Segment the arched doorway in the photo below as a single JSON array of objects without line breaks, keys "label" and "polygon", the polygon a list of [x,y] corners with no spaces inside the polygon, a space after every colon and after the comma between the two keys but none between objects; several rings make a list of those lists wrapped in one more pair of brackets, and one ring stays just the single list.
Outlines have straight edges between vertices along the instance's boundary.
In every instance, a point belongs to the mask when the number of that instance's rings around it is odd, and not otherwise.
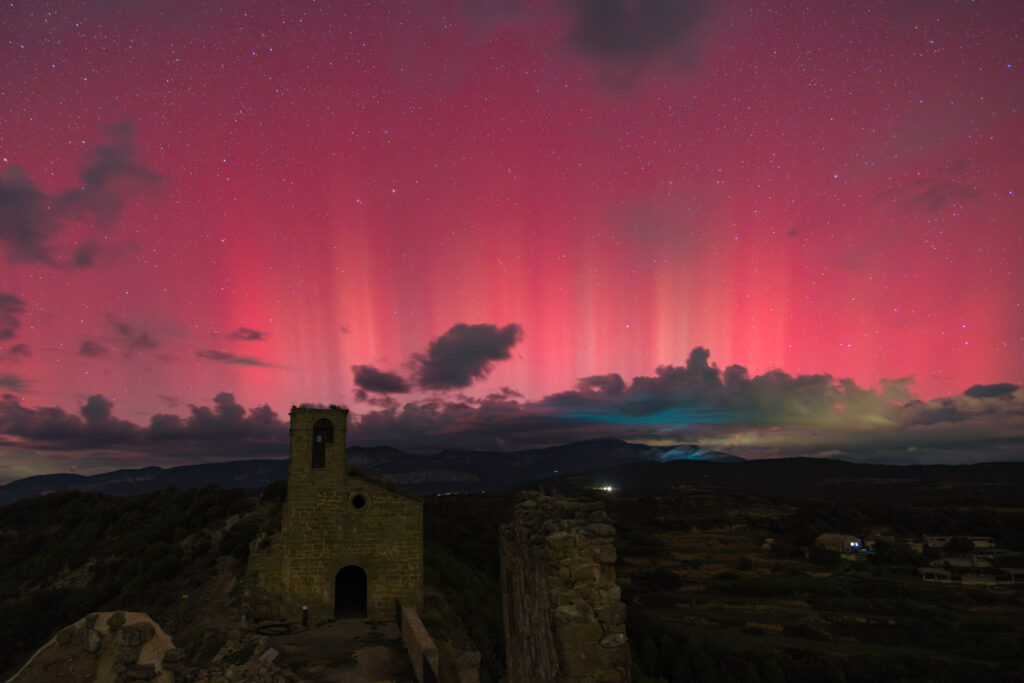
[{"label": "arched doorway", "polygon": [[343,567],[337,574],[335,582],[335,618],[365,618],[367,614],[367,576],[363,569],[354,565]]}]

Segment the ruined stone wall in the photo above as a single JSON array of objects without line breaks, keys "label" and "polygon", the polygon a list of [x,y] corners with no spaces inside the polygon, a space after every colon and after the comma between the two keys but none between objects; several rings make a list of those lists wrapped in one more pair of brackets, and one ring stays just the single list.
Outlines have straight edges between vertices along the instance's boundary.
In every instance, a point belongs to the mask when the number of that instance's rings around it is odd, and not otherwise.
[{"label": "ruined stone wall", "polygon": [[[283,511],[281,532],[250,554],[248,581],[255,611],[297,622],[305,605],[314,624],[334,616],[335,578],[341,569],[354,564],[367,574],[367,619],[382,621],[394,619],[397,600],[410,607],[421,608],[423,599],[423,540],[422,503],[417,497],[346,470],[345,441],[347,411],[337,409],[293,408],[291,415],[289,477],[287,497]],[[313,467],[314,423],[325,418],[334,424],[333,440],[327,444],[323,467]]]},{"label": "ruined stone wall", "polygon": [[417,681],[425,681],[424,660],[428,661],[431,668],[435,675],[440,670],[439,661],[439,650],[420,619],[416,609],[402,606],[400,617],[400,623],[402,639],[408,653]]},{"label": "ruined stone wall", "polygon": [[580,502],[534,493],[521,493],[511,523],[501,528],[501,556],[508,683],[532,683],[539,681],[586,683],[622,683],[630,680],[630,654],[625,629],[626,612],[615,577],[614,529],[600,502]]},{"label": "ruined stone wall", "polygon": [[251,615],[258,615],[266,617],[283,617],[280,611],[282,606],[281,581],[282,558],[278,533],[270,537],[263,535],[251,542],[244,582],[245,602]]}]

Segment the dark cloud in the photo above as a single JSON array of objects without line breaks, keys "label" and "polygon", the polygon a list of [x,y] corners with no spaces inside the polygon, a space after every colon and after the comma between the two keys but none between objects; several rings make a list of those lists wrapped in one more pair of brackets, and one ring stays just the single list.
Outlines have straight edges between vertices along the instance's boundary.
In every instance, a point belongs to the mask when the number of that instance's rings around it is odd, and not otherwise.
[{"label": "dark cloud", "polygon": [[17,392],[23,392],[26,388],[26,384],[24,380],[15,375],[7,373],[9,374],[0,374],[0,388]]},{"label": "dark cloud", "polygon": [[212,350],[202,350],[195,352],[198,357],[218,362],[237,365],[268,367],[279,367],[275,365],[252,357],[241,356],[228,352],[210,349]]},{"label": "dark cloud", "polygon": [[692,40],[699,30],[707,13],[706,3],[699,0],[573,0],[568,3],[576,12],[575,23],[569,34],[572,43],[583,55],[600,60],[646,61],[670,51],[690,48]]},{"label": "dark cloud", "polygon": [[6,355],[9,360],[17,361],[23,358],[31,357],[32,354],[29,345],[22,343],[17,343],[8,350]]},{"label": "dark cloud", "polygon": [[85,419],[87,424],[95,424],[111,420],[112,414],[113,402],[100,395],[89,396],[86,402],[82,407],[80,412]]},{"label": "dark cloud", "polygon": [[287,436],[287,427],[270,407],[266,405],[249,410],[237,403],[233,394],[223,391],[213,399],[214,407],[190,405],[190,415],[184,419],[174,415],[160,414],[152,416],[149,428],[145,431],[145,438],[149,441],[164,441],[173,440],[194,442],[253,441],[268,441],[285,445]]},{"label": "dark cloud", "polygon": [[[349,436],[352,445],[389,445],[414,452],[449,448],[508,449],[544,446],[584,439],[612,437],[658,443],[693,443],[746,456],[852,453],[861,458],[909,457],[907,453],[925,452],[959,458],[966,452],[1004,454],[1024,443],[1024,391],[1016,384],[976,385],[963,394],[926,401],[913,400],[911,378],[884,380],[869,389],[827,374],[792,375],[777,369],[755,376],[738,364],[719,369],[706,348],[696,347],[684,365],[662,365],[652,375],[635,377],[629,382],[614,374],[585,377],[575,389],[530,402],[508,388],[483,398],[432,399],[401,404],[389,396],[374,396],[361,389],[357,393],[372,409],[350,417]],[[104,396],[89,396],[76,415],[57,408],[27,408],[12,394],[0,400],[0,439],[42,450],[109,449],[198,458],[213,454],[222,459],[267,454],[283,455],[287,449],[287,427],[267,405],[247,410],[229,393],[220,393],[210,406],[190,405],[187,416],[157,414],[143,427],[117,419],[115,404]],[[13,385],[0,376],[0,386]]]},{"label": "dark cloud", "polygon": [[512,347],[523,338],[522,326],[514,323],[500,328],[490,324],[469,325],[460,323],[454,326],[438,338],[431,342],[425,354],[416,354],[413,359],[417,383],[423,388],[443,390],[470,386],[474,380],[483,379],[492,371],[494,361],[509,359]]},{"label": "dark cloud", "polygon": [[127,122],[121,122],[107,127],[104,132],[108,138],[108,142],[95,147],[93,161],[79,172],[81,183],[80,187],[65,191],[56,202],[57,209],[75,219],[102,226],[110,226],[121,218],[128,200],[158,186],[164,182],[164,177],[137,161],[133,142],[134,124]]},{"label": "dark cloud", "polygon": [[1019,385],[1008,383],[998,383],[996,384],[990,384],[986,385],[980,384],[973,385],[964,392],[965,395],[972,398],[987,398],[1011,395],[1022,387]]},{"label": "dark cloud", "polygon": [[412,387],[406,379],[396,373],[386,372],[369,365],[352,365],[355,385],[364,391],[384,394],[395,393],[408,393]]},{"label": "dark cloud", "polygon": [[132,423],[115,418],[112,414],[112,402],[100,395],[89,396],[80,410],[80,415],[69,414],[60,407],[27,409],[14,399],[6,397],[0,403],[0,433],[25,439],[34,446],[45,448],[58,444],[63,447],[84,449],[114,444],[136,443],[142,435],[141,428]]},{"label": "dark cloud", "polygon": [[955,177],[970,168],[973,164],[969,158],[954,161],[911,182],[894,186],[879,194],[880,198],[894,200],[900,203],[909,210],[925,210],[929,212],[939,212],[949,204],[976,198],[977,193],[963,182]]},{"label": "dark cloud", "polygon": [[578,381],[577,390],[581,392],[589,392],[616,395],[622,394],[626,390],[626,385],[621,376],[617,372],[612,374],[593,376],[583,378]]},{"label": "dark cloud", "polygon": [[109,348],[99,343],[89,340],[82,340],[79,350],[79,355],[92,358],[95,358],[107,356],[110,352]]},{"label": "dark cloud", "polygon": [[21,262],[54,263],[48,243],[52,237],[62,230],[63,226],[53,206],[53,200],[37,189],[30,179],[18,167],[9,167],[0,181],[0,243],[4,243],[7,260],[12,263]]},{"label": "dark cloud", "polygon": [[487,400],[495,400],[516,399],[523,398],[523,394],[509,387],[503,387],[496,392],[492,393],[487,396]]},{"label": "dark cloud", "polygon": [[94,244],[80,245],[74,252],[72,259],[74,265],[80,267],[85,267],[93,265],[98,247]]},{"label": "dark cloud", "polygon": [[245,341],[261,341],[267,339],[267,333],[244,327],[239,327],[228,336],[233,339],[237,339]]},{"label": "dark cloud", "polygon": [[11,294],[0,293],[0,340],[10,339],[14,337],[20,325],[20,315],[24,313],[25,309],[25,302],[21,299]]},{"label": "dark cloud", "polygon": [[389,395],[372,395],[361,389],[357,389],[354,393],[354,397],[357,401],[362,402],[381,409],[395,409],[400,406],[399,402]]},{"label": "dark cloud", "polygon": [[89,396],[77,415],[56,407],[25,408],[14,396],[6,395],[0,401],[0,435],[14,437],[33,448],[49,450],[64,450],[101,448],[157,452],[161,454],[234,456],[245,457],[252,454],[281,453],[287,451],[287,427],[270,407],[265,405],[248,410],[236,402],[233,394],[224,392],[213,398],[213,407],[189,405],[189,415],[183,418],[177,415],[161,414],[153,415],[148,426],[144,427],[114,417],[114,402],[101,395]]},{"label": "dark cloud", "polygon": [[483,30],[476,36],[483,41],[489,40],[494,31],[518,31],[531,25],[566,26],[565,30],[557,39],[566,50],[587,60],[588,64],[596,68],[598,80],[618,92],[631,91],[645,73],[691,71],[698,64],[703,40],[708,33],[715,3],[711,0],[562,0],[552,3],[539,3],[522,0],[462,0],[462,8],[468,26]]},{"label": "dark cloud", "polygon": [[943,209],[948,204],[962,200],[975,198],[976,194],[973,190],[961,184],[954,182],[937,182],[918,192],[911,197],[911,203],[914,207],[923,208],[931,212],[937,212]]},{"label": "dark cloud", "polygon": [[792,375],[777,369],[753,376],[743,366],[731,365],[722,370],[712,363],[707,348],[696,347],[684,366],[662,365],[650,376],[638,376],[628,383],[615,374],[582,378],[574,390],[551,395],[539,401],[520,401],[518,397],[495,394],[483,399],[432,401],[390,406],[355,417],[349,431],[354,442],[391,445],[416,450],[435,448],[516,448],[549,445],[579,439],[613,437],[652,442],[698,443],[723,450],[735,449],[744,454],[798,455],[833,448],[856,448],[863,453],[911,447],[990,449],[1009,442],[1024,442],[1024,405],[1019,388],[1008,394],[1009,387],[982,390],[994,397],[961,396],[924,402],[913,400],[911,378],[882,380],[876,388],[862,388],[850,379],[838,379],[828,374]]},{"label": "dark cloud", "polygon": [[80,185],[54,196],[45,195],[18,167],[8,168],[0,182],[0,243],[4,244],[7,259],[11,262],[84,265],[93,263],[96,247],[91,243],[79,247],[69,256],[60,256],[60,247],[53,242],[54,238],[67,227],[69,221],[76,221],[95,228],[110,228],[121,218],[129,201],[150,191],[164,182],[164,177],[140,163],[136,158],[133,140],[134,125],[124,122],[107,127],[104,132],[108,140],[94,149],[92,161],[79,171]]},{"label": "dark cloud", "polygon": [[139,351],[153,350],[159,346],[158,342],[146,331],[138,329],[132,325],[111,315],[107,315],[107,321],[115,336],[117,345],[125,356],[130,356]]}]

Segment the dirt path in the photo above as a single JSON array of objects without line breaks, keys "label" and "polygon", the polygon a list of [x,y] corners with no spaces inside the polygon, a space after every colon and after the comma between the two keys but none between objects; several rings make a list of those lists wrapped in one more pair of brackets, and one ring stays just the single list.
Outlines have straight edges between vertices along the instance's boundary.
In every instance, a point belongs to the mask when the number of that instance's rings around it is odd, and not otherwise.
[{"label": "dirt path", "polygon": [[322,626],[286,635],[268,637],[268,644],[281,654],[274,664],[286,668],[292,668],[304,678],[325,683],[372,683],[413,681],[414,677],[407,655],[402,644],[398,626],[393,623],[370,622],[360,619],[337,620]]}]

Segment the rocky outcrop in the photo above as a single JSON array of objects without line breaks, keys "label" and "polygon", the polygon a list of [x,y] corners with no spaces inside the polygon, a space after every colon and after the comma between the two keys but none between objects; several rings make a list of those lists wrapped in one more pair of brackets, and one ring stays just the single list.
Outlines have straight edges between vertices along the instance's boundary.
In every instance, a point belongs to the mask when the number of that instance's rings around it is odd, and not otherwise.
[{"label": "rocky outcrop", "polygon": [[230,681],[244,681],[248,683],[289,683],[303,680],[292,672],[279,669],[273,663],[276,652],[268,648],[266,639],[234,629],[213,658],[211,665],[203,668],[188,667],[186,652],[175,647],[170,637],[147,614],[136,612],[103,612],[90,614],[62,630],[35,653],[7,683],[41,683],[91,681],[98,683],[127,683],[133,681],[151,681],[157,683],[226,683]]},{"label": "rocky outcrop", "polygon": [[10,683],[29,683],[53,681],[96,681],[100,683],[119,683],[123,681],[155,681],[159,683],[171,683],[175,680],[174,673],[181,656],[168,635],[145,614],[134,612],[107,612],[90,614],[58,632],[56,636],[36,652],[17,674],[10,679]]},{"label": "rocky outcrop", "polygon": [[501,554],[508,683],[554,681],[580,683],[623,683],[630,680],[629,648],[625,626],[626,612],[615,577],[615,531],[602,503],[574,501],[531,492],[520,494],[512,522],[501,529]]}]

